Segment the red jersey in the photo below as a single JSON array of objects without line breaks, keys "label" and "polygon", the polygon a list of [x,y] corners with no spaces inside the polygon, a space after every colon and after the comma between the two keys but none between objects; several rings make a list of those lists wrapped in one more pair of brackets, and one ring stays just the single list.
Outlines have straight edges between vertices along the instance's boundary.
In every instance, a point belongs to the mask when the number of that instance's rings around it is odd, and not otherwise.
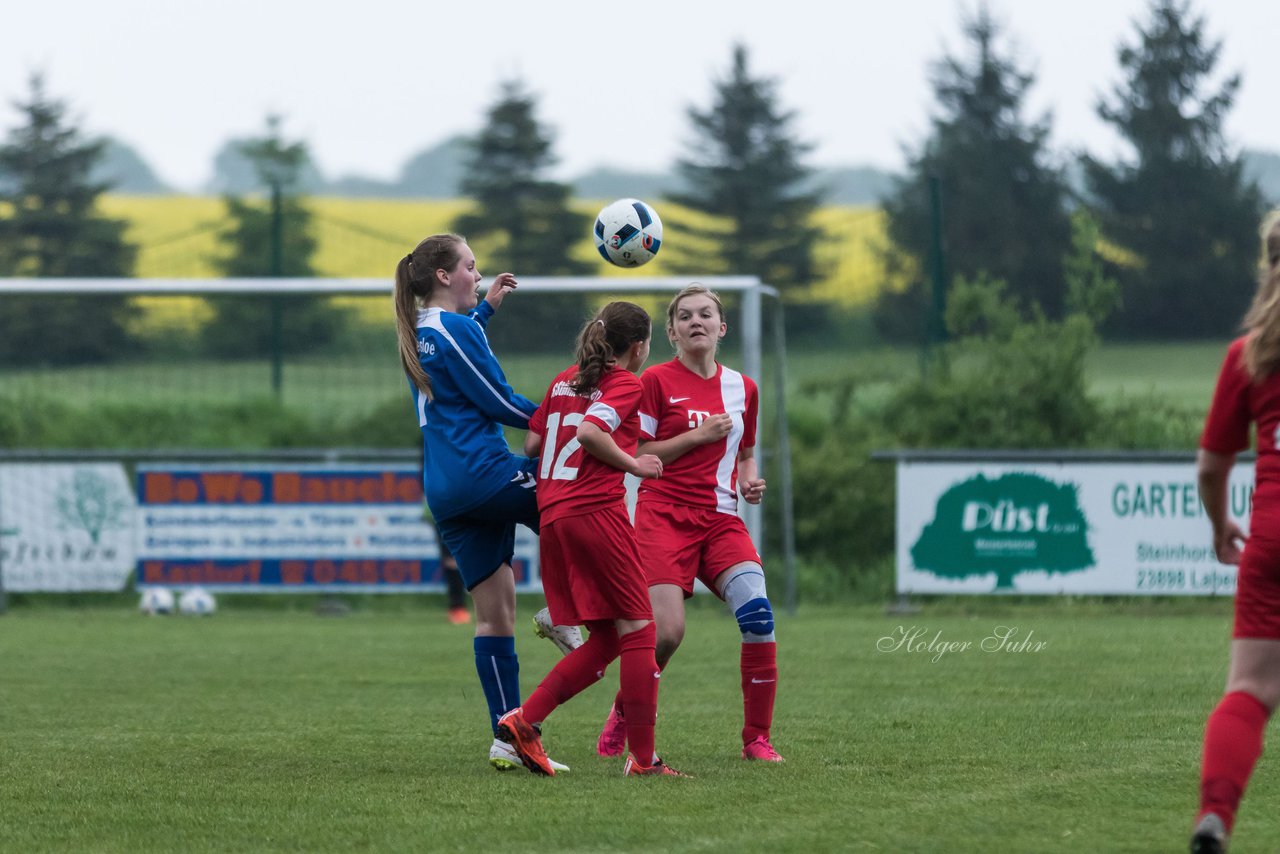
[{"label": "red jersey", "polygon": [[1243,354],[1246,337],[1241,337],[1231,343],[1221,369],[1199,447],[1211,452],[1228,455],[1247,449],[1249,445],[1249,430],[1251,422],[1257,425],[1254,508],[1255,514],[1263,505],[1271,514],[1280,511],[1280,451],[1277,446],[1277,432],[1280,428],[1280,373],[1274,373],[1256,384],[1248,375],[1243,364]]},{"label": "red jersey", "polygon": [[640,379],[625,369],[614,367],[605,372],[597,389],[588,397],[575,394],[568,384],[579,373],[575,364],[561,372],[553,381],[542,403],[530,420],[529,429],[543,438],[538,471],[537,498],[543,525],[564,517],[591,512],[606,504],[625,501],[624,472],[607,465],[584,451],[576,437],[578,426],[586,420],[608,432],[624,452],[634,455],[638,444],[640,427],[638,413],[641,390]]},{"label": "red jersey", "polygon": [[755,447],[758,412],[758,391],[755,382],[738,372],[717,363],[715,375],[707,380],[691,371],[677,359],[645,369],[641,379],[643,390],[640,405],[641,435],[648,440],[668,439],[695,428],[711,415],[726,413],[732,417],[733,426],[729,434],[720,440],[694,448],[664,467],[661,478],[643,480],[639,488],[638,500],[655,500],[706,508],[725,513],[737,513],[737,463],[740,450]]}]

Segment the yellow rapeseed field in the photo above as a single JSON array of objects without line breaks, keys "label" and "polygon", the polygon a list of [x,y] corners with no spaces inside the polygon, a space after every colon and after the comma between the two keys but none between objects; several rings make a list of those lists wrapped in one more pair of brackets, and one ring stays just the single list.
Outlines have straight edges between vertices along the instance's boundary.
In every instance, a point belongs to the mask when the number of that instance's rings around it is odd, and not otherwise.
[{"label": "yellow rapeseed field", "polygon": [[[452,221],[469,206],[465,200],[411,200],[311,197],[305,201],[312,213],[318,249],[314,262],[318,274],[325,277],[390,277],[399,256],[427,234],[448,230]],[[127,239],[139,247],[137,275],[149,278],[210,278],[216,276],[214,260],[221,252],[216,233],[227,224],[226,207],[221,198],[202,196],[143,196],[107,195],[100,201],[103,214],[128,221]],[[871,207],[831,206],[820,210],[815,221],[827,237],[818,247],[818,259],[826,275],[811,286],[805,296],[813,300],[832,301],[851,307],[866,303],[886,284],[878,251],[884,240],[883,212]],[[628,271],[598,263],[598,275],[674,275],[669,267],[674,259],[697,257],[687,245],[681,252],[679,222],[706,222],[696,214],[669,204],[663,206],[666,245],[663,253],[641,271]],[[598,259],[586,234],[574,255],[589,263]],[[593,200],[574,203],[583,213],[594,214],[600,205]],[[484,244],[477,243],[477,255],[483,260]],[[191,308],[174,306],[178,315]],[[188,322],[200,322],[187,314]]]}]

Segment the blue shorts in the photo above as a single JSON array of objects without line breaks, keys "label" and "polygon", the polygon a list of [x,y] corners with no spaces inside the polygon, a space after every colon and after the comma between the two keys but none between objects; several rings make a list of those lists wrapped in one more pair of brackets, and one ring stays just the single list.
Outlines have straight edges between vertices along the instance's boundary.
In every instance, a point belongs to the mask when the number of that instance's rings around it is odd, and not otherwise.
[{"label": "blue shorts", "polygon": [[539,529],[539,514],[532,465],[536,465],[535,459],[527,471],[522,471],[498,492],[479,506],[447,519],[436,519],[436,526],[441,539],[453,555],[466,588],[468,592],[492,575],[503,565],[511,562],[514,551],[515,526],[521,523],[536,533]]}]

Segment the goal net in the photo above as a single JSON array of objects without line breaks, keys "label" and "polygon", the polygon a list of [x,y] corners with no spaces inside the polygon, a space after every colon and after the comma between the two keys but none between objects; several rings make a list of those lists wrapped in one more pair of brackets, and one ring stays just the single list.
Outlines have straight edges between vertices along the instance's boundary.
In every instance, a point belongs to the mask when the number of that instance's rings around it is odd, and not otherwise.
[{"label": "goal net", "polygon": [[[421,451],[394,340],[389,280],[381,279],[0,279],[0,316],[21,319],[7,345],[0,341],[0,404],[23,414],[0,427],[0,584],[11,590],[117,589],[129,583],[255,590],[440,590],[433,530],[422,530],[409,490]],[[488,327],[495,352],[515,390],[538,401],[552,376],[570,362],[582,312],[611,299],[629,299],[644,305],[656,319],[652,362],[663,360],[665,305],[691,278],[524,277]],[[784,561],[788,604],[794,601],[790,471],[786,418],[786,351],[776,290],[752,277],[697,277],[725,301],[730,329],[721,358],[757,381],[762,393],[757,457],[770,484],[768,550]],[[766,552],[765,512],[743,502],[745,520],[762,553]],[[265,412],[280,423],[274,434],[244,433],[239,424]],[[537,589],[536,546],[525,540],[520,547],[535,556],[522,570],[523,589]],[[269,519],[263,515],[276,490],[294,502]]]}]

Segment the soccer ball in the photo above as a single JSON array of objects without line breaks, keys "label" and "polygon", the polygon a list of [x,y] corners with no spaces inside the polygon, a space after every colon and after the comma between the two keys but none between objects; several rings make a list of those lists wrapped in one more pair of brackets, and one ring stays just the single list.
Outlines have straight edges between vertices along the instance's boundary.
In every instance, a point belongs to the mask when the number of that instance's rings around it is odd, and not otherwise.
[{"label": "soccer ball", "polygon": [[594,239],[597,250],[606,261],[621,267],[634,267],[642,265],[651,260],[660,249],[663,233],[661,221],[653,208],[643,201],[631,198],[623,198],[606,205],[597,216],[594,227]]},{"label": "soccer ball", "polygon": [[185,615],[212,615],[216,610],[216,601],[210,593],[202,588],[196,587],[184,591],[179,598],[178,603],[179,611]]},{"label": "soccer ball", "polygon": [[141,597],[139,608],[146,615],[167,615],[173,612],[175,603],[174,596],[170,590],[163,588],[151,587],[144,590]]}]

